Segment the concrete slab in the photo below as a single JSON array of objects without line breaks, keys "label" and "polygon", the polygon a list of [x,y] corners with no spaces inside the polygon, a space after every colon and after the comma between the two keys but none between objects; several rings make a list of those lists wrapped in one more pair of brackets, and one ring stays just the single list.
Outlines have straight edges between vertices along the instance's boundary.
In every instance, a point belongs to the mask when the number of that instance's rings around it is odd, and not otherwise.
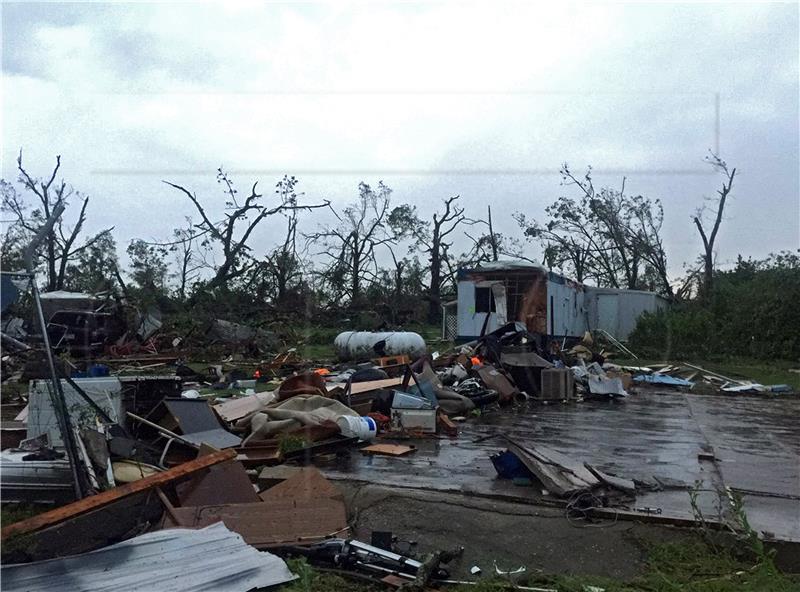
[{"label": "concrete slab", "polygon": [[[578,460],[587,462],[606,472],[651,484],[657,489],[639,495],[631,509],[645,507],[660,508],[663,516],[691,519],[693,515],[688,492],[700,481],[699,506],[709,518],[728,517],[728,503],[721,495],[725,485],[745,492],[745,507],[753,527],[781,540],[800,541],[800,467],[797,460],[800,449],[800,428],[795,419],[800,411],[800,398],[775,399],[700,395],[642,390],[625,400],[584,402],[566,405],[530,405],[490,412],[464,425],[457,439],[416,440],[417,454],[406,458],[384,458],[354,454],[321,467],[328,478],[378,483],[385,486],[428,489],[521,500],[535,503],[548,500],[538,488],[520,487],[497,478],[489,456],[506,448],[497,435],[508,435],[523,443],[543,444]],[[713,450],[720,462],[700,459],[697,454]]]}]

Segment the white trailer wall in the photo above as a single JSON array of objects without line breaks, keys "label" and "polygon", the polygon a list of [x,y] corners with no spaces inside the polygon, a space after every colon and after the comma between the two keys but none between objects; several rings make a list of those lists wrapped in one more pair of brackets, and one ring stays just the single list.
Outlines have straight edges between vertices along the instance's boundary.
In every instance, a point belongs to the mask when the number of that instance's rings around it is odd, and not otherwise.
[{"label": "white trailer wall", "polygon": [[458,334],[459,338],[471,338],[480,336],[487,314],[491,315],[485,333],[493,332],[507,322],[501,317],[505,316],[506,304],[494,302],[496,307],[501,314],[494,312],[476,312],[475,289],[479,287],[491,289],[496,283],[498,287],[493,289],[493,298],[505,298],[504,290],[500,290],[502,282],[487,281],[483,282],[476,282],[469,280],[458,281],[458,302],[457,306]]},{"label": "white trailer wall", "polygon": [[547,308],[548,312],[547,331],[551,336],[581,336],[586,329],[586,323],[585,296],[583,287],[573,282],[567,281],[556,281],[549,279],[547,283]]},{"label": "white trailer wall", "polygon": [[667,302],[663,297],[651,292],[632,290],[621,290],[587,287],[586,296],[590,330],[604,330],[619,340],[626,340],[635,328],[639,317],[645,312],[654,312],[667,306]]},{"label": "white trailer wall", "polygon": [[[32,380],[29,384],[29,403],[27,425],[27,438],[34,438],[42,434],[47,434],[51,445],[55,447],[63,446],[62,436],[50,397],[51,381],[43,380]],[[115,377],[105,377],[103,378],[75,378],[75,383],[99,406],[113,419],[119,421],[123,414],[122,397],[122,387],[119,379]],[[68,412],[74,426],[93,425],[94,412],[89,405],[66,381],[62,380],[61,384]]]}]

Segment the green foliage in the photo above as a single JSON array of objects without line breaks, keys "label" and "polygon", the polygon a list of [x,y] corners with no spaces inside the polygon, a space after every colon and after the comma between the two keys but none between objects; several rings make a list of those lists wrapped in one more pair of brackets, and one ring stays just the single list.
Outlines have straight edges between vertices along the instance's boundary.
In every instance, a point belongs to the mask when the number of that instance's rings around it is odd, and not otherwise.
[{"label": "green foliage", "polygon": [[657,290],[672,298],[672,292],[667,275],[667,259],[661,236],[664,213],[663,207],[659,200],[639,195],[633,196],[625,194],[625,179],[620,190],[605,186],[597,190],[593,184],[591,166],[583,176],[576,176],[565,162],[561,170],[562,184],[577,187],[578,198],[562,196],[545,209],[548,220],[544,223],[526,217],[524,213],[516,213],[514,217],[527,239],[539,243],[543,250],[545,266],[574,277],[578,282],[591,281],[602,287]]},{"label": "green foliage", "polygon": [[82,292],[93,293],[113,290],[116,284],[115,271],[118,267],[118,262],[116,248],[116,242],[111,231],[104,231],[87,247],[78,254],[76,260],[68,265],[66,269],[64,289]]},{"label": "green foliage", "polygon": [[133,239],[126,250],[130,260],[130,269],[129,274],[135,283],[143,300],[153,301],[157,299],[166,297],[167,280],[169,275],[166,257],[168,252],[166,248],[148,243],[140,239]]},{"label": "green foliage", "polygon": [[280,453],[284,454],[300,450],[308,446],[308,444],[303,437],[287,434],[281,434],[278,438],[278,445]]},{"label": "green foliage", "polygon": [[25,504],[5,503],[0,508],[0,521],[3,527],[32,517],[49,509],[45,506],[38,506]]},{"label": "green foliage", "polygon": [[800,324],[800,256],[794,253],[783,252],[760,261],[740,257],[734,270],[715,273],[714,295],[707,306],[697,301],[679,304],[666,311],[643,315],[630,337],[632,348],[647,355],[664,356],[664,358],[730,356],[745,356],[758,359],[800,359],[800,334],[795,330]]},{"label": "green foliage", "polygon": [[281,588],[281,592],[342,592],[346,591],[361,592],[367,592],[371,590],[381,590],[385,587],[370,586],[362,584],[350,579],[345,579],[337,575],[318,571],[308,564],[305,558],[294,558],[287,561],[288,567],[298,578],[290,584]]}]

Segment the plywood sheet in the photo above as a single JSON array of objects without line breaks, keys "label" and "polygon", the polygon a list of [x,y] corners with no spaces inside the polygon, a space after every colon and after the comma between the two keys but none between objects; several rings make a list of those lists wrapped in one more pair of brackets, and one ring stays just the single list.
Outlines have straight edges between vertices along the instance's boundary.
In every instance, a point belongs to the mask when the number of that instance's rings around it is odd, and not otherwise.
[{"label": "plywood sheet", "polygon": [[304,467],[287,479],[260,493],[260,499],[264,501],[272,501],[327,498],[342,498],[341,492],[336,486],[323,476],[321,472],[314,467]]},{"label": "plywood sheet", "polygon": [[176,491],[181,506],[199,506],[211,504],[230,503],[244,503],[257,502],[259,499],[242,464],[236,461],[230,461],[211,467],[206,474],[196,476],[190,480],[176,485]]},{"label": "plywood sheet", "polygon": [[412,453],[417,449],[412,446],[387,444],[375,444],[362,448],[361,453],[370,454],[394,456],[403,456]]},{"label": "plywood sheet", "polygon": [[[334,534],[346,537],[347,527],[346,509],[342,501],[329,498],[285,500],[244,504],[229,504],[187,508],[174,508],[182,527],[202,527],[221,521],[231,530],[241,535],[248,544],[260,549],[291,545],[312,544]],[[167,524],[172,525],[171,519],[167,518]]]}]

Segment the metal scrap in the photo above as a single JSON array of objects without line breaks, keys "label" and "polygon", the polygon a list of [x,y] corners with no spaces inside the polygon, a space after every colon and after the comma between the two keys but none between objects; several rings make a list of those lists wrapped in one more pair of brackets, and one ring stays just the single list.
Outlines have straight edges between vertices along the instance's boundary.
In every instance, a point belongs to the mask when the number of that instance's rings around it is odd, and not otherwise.
[{"label": "metal scrap", "polygon": [[218,592],[235,592],[278,585],[295,579],[283,560],[269,553],[258,551],[247,545],[240,536],[232,532],[223,524],[218,523],[199,530],[177,529],[152,532],[89,553],[34,563],[5,565],[0,570],[4,590],[12,592],[26,592],[32,590],[58,590],[62,592],[80,592],[91,590],[98,592],[129,591],[191,592],[205,590],[214,590]]}]

